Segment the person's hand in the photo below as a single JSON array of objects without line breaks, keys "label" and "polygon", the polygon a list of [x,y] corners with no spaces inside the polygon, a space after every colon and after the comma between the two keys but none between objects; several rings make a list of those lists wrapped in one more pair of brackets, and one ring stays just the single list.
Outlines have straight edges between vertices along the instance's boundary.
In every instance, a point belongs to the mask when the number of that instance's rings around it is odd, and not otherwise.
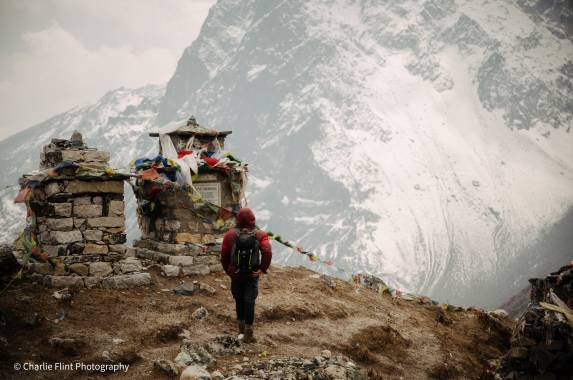
[{"label": "person's hand", "polygon": [[253,278],[256,278],[260,277],[263,273],[260,269],[259,270],[252,272],[251,275]]}]

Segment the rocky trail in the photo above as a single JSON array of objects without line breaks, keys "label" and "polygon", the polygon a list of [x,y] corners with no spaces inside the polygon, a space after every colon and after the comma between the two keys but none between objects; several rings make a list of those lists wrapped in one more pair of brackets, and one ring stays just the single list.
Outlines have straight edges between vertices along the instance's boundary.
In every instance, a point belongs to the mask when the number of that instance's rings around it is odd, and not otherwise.
[{"label": "rocky trail", "polygon": [[[0,298],[2,317],[0,332],[0,379],[46,379],[99,378],[104,375],[98,372],[56,371],[14,371],[14,363],[130,363],[128,371],[114,373],[113,378],[128,379],[154,378],[159,379],[176,378],[185,367],[177,362],[204,366],[212,378],[288,378],[357,379],[459,379],[485,378],[488,367],[507,350],[513,321],[474,309],[445,309],[439,306],[392,298],[365,287],[323,276],[303,268],[273,266],[269,274],[261,281],[255,326],[258,343],[244,344],[238,342],[228,278],[223,273],[182,278],[165,278],[158,268],[150,268],[152,286],[127,290],[87,289],[71,290],[71,301],[53,297],[54,290],[24,280],[16,281]],[[172,292],[183,284],[192,290],[189,296]]]}]

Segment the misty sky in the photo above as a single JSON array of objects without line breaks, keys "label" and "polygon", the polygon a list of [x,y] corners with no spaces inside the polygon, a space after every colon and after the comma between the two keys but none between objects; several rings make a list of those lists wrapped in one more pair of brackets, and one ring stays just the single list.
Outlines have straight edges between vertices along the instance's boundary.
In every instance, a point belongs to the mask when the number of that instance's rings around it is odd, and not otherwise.
[{"label": "misty sky", "polygon": [[151,83],[156,84],[165,83],[171,75],[182,52],[196,37],[211,5],[216,0],[40,0],[0,0],[0,140],[77,105],[81,105],[94,101],[108,91],[122,86],[136,87]]}]

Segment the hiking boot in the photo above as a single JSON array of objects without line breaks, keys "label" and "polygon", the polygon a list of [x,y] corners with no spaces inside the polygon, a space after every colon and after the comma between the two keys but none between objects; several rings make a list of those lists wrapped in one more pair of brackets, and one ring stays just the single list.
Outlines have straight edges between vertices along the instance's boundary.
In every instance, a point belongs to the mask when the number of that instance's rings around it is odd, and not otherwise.
[{"label": "hiking boot", "polygon": [[245,332],[243,342],[246,343],[254,343],[256,342],[256,338],[254,337],[253,330],[253,326],[251,325],[245,325]]},{"label": "hiking boot", "polygon": [[238,326],[239,334],[244,334],[245,332],[245,321],[243,320],[238,320]]}]

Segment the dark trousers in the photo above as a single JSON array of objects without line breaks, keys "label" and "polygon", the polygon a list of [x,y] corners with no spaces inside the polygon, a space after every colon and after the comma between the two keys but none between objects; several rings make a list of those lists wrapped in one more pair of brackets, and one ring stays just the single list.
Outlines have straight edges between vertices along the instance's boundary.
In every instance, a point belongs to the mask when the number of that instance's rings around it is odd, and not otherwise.
[{"label": "dark trousers", "polygon": [[244,277],[232,280],[231,285],[231,290],[235,301],[237,320],[244,320],[247,325],[252,325],[254,320],[255,301],[258,295],[258,278],[254,278],[250,277]]}]

